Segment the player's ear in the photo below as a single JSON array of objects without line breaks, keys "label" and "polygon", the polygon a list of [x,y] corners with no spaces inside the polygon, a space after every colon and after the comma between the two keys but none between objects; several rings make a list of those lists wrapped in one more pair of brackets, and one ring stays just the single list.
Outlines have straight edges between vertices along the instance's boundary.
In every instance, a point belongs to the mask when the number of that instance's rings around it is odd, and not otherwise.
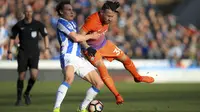
[{"label": "player's ear", "polygon": [[60,14],[64,14],[62,13],[64,12],[60,11],[59,10]]},{"label": "player's ear", "polygon": [[100,10],[100,11],[101,16],[104,12],[104,10]]}]

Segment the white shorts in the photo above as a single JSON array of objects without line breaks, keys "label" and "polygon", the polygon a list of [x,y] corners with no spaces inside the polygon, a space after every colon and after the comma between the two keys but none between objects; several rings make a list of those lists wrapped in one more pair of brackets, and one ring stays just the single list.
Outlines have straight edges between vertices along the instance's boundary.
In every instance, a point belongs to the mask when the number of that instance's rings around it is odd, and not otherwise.
[{"label": "white shorts", "polygon": [[65,67],[69,65],[73,66],[75,71],[75,74],[83,78],[85,76],[90,72],[94,70],[95,70],[94,66],[87,60],[83,57],[79,57],[74,55],[69,54],[65,54],[65,55],[60,57],[61,68],[64,70],[65,70]]}]

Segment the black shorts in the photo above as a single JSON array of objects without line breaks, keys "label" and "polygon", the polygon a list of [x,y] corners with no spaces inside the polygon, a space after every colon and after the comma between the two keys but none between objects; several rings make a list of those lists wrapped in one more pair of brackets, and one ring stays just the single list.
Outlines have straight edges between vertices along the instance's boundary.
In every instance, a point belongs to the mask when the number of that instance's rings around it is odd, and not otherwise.
[{"label": "black shorts", "polygon": [[33,69],[38,69],[39,56],[39,52],[36,52],[31,54],[25,53],[25,52],[20,50],[17,57],[18,67],[18,72],[24,72],[29,68],[30,69],[35,68]]}]

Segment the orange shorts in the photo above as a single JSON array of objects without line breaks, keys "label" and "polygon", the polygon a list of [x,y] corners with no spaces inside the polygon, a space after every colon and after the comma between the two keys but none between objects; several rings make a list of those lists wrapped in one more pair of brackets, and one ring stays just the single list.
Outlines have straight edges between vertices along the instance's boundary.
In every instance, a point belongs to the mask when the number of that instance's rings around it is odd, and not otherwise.
[{"label": "orange shorts", "polygon": [[88,59],[92,64],[98,60],[102,59],[102,58],[107,60],[111,62],[112,61],[115,59],[119,59],[118,58],[123,56],[124,54],[125,53],[114,44],[110,41],[108,40],[107,39],[106,43],[102,48],[98,49],[96,55],[95,53],[95,57],[91,57],[87,55],[87,52],[84,53]]}]

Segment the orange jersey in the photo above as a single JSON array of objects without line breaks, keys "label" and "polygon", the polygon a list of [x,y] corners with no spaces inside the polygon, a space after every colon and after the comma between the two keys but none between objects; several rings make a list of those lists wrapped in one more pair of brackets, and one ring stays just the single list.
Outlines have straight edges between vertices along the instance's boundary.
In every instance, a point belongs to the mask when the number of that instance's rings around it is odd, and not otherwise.
[{"label": "orange jersey", "polygon": [[99,49],[105,45],[106,41],[105,34],[108,30],[109,25],[103,25],[100,19],[99,13],[97,12],[91,15],[87,18],[85,23],[82,27],[83,30],[87,33],[98,32],[102,33],[102,36],[95,40],[93,39],[91,39],[87,41],[88,45],[89,45],[94,48],[97,49]]}]

